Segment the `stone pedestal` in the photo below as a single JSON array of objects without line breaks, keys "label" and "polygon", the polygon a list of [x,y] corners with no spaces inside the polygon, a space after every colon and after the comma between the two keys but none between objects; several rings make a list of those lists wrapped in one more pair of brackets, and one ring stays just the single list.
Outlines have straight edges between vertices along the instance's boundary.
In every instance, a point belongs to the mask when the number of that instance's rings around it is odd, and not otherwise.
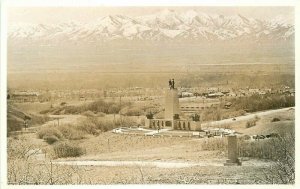
[{"label": "stone pedestal", "polygon": [[197,121],[198,122],[194,121],[190,121],[190,130],[195,131],[201,131],[201,122]]},{"label": "stone pedestal", "polygon": [[151,119],[145,119],[145,126],[146,128],[150,128],[151,126]]},{"label": "stone pedestal", "polygon": [[237,136],[235,135],[229,135],[228,137],[227,135],[228,147],[228,158],[224,164],[226,166],[237,165],[241,165],[241,161],[238,157],[238,151],[237,140]]}]

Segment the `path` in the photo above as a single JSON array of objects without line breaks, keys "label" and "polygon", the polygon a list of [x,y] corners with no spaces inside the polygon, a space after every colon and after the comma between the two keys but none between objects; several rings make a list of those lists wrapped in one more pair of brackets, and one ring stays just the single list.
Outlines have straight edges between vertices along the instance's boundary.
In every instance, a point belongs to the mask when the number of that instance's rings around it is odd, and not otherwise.
[{"label": "path", "polygon": [[171,128],[163,128],[165,129],[161,129],[158,131],[159,130],[154,130],[144,134],[147,136],[151,135],[150,136],[157,134],[158,134],[171,130]]},{"label": "path", "polygon": [[[201,166],[224,166],[225,159],[224,161],[220,160],[214,161],[215,160],[207,161],[203,161],[191,163],[192,162],[174,162],[152,161],[101,161],[103,160],[91,161],[84,160],[80,161],[79,160],[75,161],[53,161],[52,163],[56,164],[65,165],[87,166],[106,166],[110,167],[127,166],[136,166],[147,167],[168,168],[183,168]],[[243,166],[268,166],[272,163],[271,162],[257,160],[253,160],[255,159],[243,162]]]}]

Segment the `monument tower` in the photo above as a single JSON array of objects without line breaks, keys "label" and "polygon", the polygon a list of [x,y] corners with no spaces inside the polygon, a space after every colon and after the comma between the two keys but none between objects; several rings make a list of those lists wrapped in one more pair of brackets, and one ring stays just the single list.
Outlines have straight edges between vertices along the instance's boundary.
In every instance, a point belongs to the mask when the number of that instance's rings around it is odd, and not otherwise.
[{"label": "monument tower", "polygon": [[174,116],[178,115],[179,117],[180,112],[179,105],[178,90],[172,85],[171,84],[170,89],[165,90],[165,119],[172,120],[174,119]]}]

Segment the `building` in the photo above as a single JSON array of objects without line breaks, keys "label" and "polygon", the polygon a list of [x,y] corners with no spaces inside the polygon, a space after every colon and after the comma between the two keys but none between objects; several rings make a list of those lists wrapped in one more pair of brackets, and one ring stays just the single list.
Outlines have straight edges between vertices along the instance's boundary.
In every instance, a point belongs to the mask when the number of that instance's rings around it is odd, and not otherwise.
[{"label": "building", "polygon": [[36,92],[32,92],[23,91],[19,92],[15,92],[11,94],[10,95],[10,99],[16,102],[33,102],[38,101],[38,96],[40,95]]},{"label": "building", "polygon": [[218,98],[223,96],[225,95],[221,92],[216,92],[218,93],[211,93],[207,95],[207,98]]}]

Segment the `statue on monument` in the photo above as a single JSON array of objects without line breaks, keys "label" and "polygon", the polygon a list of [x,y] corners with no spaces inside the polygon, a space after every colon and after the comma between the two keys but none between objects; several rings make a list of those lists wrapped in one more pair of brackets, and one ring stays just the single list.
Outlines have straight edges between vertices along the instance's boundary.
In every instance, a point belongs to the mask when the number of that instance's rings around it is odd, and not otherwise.
[{"label": "statue on monument", "polygon": [[170,79],[169,82],[169,86],[170,90],[173,89],[175,89],[175,83],[174,79]]},{"label": "statue on monument", "polygon": [[175,89],[175,82],[173,78],[172,81],[172,88]]}]

